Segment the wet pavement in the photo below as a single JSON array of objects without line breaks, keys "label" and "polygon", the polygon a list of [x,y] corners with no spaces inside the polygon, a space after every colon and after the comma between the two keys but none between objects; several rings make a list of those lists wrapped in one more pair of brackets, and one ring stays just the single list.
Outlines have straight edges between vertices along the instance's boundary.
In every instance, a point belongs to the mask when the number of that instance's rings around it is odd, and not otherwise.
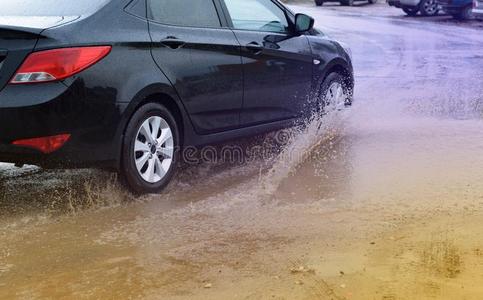
[{"label": "wet pavement", "polygon": [[483,35],[478,26],[400,17],[398,11],[378,5],[373,9],[297,6],[293,9],[311,14],[324,32],[348,44],[353,50],[357,84],[354,106],[349,110],[333,113],[308,125],[306,129],[271,134],[237,142],[236,147],[261,150],[264,154],[243,162],[205,162],[182,167],[175,181],[162,194],[135,199],[118,186],[112,175],[90,170],[46,172],[32,166],[19,170],[7,164],[0,169],[0,299],[37,299],[49,298],[82,299],[481,299],[483,274],[483,89]]}]

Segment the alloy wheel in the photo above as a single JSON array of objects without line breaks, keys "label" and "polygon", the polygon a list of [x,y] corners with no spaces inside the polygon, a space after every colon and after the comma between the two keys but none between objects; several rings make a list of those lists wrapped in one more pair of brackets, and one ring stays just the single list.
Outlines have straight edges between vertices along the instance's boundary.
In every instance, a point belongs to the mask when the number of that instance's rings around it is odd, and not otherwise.
[{"label": "alloy wheel", "polygon": [[168,123],[162,118],[158,116],[152,116],[145,120],[140,127],[136,135],[136,140],[134,146],[134,157],[136,168],[140,176],[147,182],[153,184],[160,182],[165,177],[172,165],[174,156],[174,140],[172,131]]},{"label": "alloy wheel", "polygon": [[437,4],[436,0],[426,0],[423,5],[423,9],[427,15],[433,15],[437,12],[438,8],[438,4]]},{"label": "alloy wheel", "polygon": [[346,105],[347,96],[341,83],[337,81],[333,81],[330,85],[326,92],[325,99],[326,106],[331,108],[332,109],[338,110],[343,109]]}]

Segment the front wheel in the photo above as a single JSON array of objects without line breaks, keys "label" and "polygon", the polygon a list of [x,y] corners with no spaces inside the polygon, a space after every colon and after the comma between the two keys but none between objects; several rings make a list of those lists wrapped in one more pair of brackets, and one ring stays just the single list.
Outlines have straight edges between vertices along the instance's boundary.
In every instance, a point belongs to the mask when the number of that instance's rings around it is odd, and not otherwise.
[{"label": "front wheel", "polygon": [[324,2],[322,1],[324,0],[315,0],[316,7],[317,6],[322,6]]},{"label": "front wheel", "polygon": [[328,75],[322,84],[321,89],[319,94],[320,104],[319,102],[321,114],[326,114],[333,111],[341,110],[348,106],[352,105],[352,93],[343,76],[335,72]]},{"label": "front wheel", "polygon": [[158,193],[169,183],[175,171],[178,161],[179,135],[178,128],[174,117],[164,106],[154,103],[150,103],[143,106],[136,111],[132,117],[126,129],[122,151],[121,178],[133,192],[139,194]]},{"label": "front wheel", "polygon": [[416,16],[418,14],[419,10],[419,8],[418,7],[412,8],[406,7],[401,9],[408,15],[411,16]]}]

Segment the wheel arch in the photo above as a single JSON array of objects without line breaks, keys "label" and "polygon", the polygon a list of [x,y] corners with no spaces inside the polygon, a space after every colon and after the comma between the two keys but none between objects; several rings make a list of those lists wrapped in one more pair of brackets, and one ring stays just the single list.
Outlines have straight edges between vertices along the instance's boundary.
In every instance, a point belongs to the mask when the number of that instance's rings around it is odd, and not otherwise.
[{"label": "wheel arch", "polygon": [[354,86],[354,78],[352,68],[346,61],[340,58],[336,58],[328,63],[320,73],[319,71],[319,75],[316,81],[316,88],[320,87],[329,74],[333,73],[337,73],[343,76],[345,83],[351,92],[353,94]]},{"label": "wheel arch", "polygon": [[131,102],[129,102],[122,112],[122,120],[118,128],[119,144],[116,162],[117,160],[117,167],[120,168],[120,164],[122,157],[122,145],[124,142],[124,138],[127,127],[134,114],[139,108],[148,103],[157,103],[162,105],[168,109],[175,119],[179,130],[180,146],[184,145],[186,133],[187,131],[192,130],[192,126],[184,106],[173,88],[164,84],[153,84],[138,92]]}]

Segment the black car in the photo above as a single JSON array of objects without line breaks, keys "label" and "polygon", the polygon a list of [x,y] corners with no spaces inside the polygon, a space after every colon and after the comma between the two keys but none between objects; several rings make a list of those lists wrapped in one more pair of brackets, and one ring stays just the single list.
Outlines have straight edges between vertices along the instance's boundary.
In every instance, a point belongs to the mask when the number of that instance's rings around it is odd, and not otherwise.
[{"label": "black car", "polygon": [[179,150],[187,146],[198,146],[260,133],[289,126],[313,109],[314,92],[319,91],[321,102],[351,102],[353,83],[352,66],[348,50],[313,28],[314,19],[302,14],[294,14],[276,0],[85,0],[66,3],[62,0],[22,0],[3,3],[0,13],[0,161],[21,164],[35,164],[47,168],[96,167],[116,170],[132,190],[141,193],[158,192],[169,182],[180,158]]}]

